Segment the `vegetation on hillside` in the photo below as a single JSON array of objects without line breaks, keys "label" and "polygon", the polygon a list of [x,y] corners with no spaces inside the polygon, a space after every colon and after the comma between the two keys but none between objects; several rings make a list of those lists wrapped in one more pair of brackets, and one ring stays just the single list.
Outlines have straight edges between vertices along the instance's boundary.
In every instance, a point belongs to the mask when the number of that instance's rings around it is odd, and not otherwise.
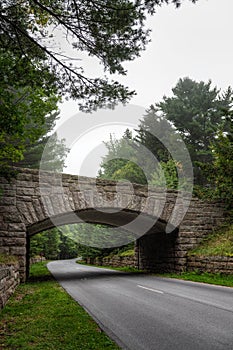
[{"label": "vegetation on hillside", "polygon": [[190,255],[205,256],[226,256],[233,257],[233,225],[231,225],[224,228],[223,228],[215,233],[211,234],[201,242],[199,246],[195,249],[189,252]]}]

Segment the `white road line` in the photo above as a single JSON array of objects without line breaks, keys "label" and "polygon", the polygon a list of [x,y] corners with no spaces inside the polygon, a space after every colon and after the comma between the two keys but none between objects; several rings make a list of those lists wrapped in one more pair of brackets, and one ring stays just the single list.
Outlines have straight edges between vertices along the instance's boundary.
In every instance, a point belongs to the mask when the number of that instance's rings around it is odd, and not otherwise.
[{"label": "white road line", "polygon": [[154,292],[161,294],[164,294],[164,292],[154,289],[139,285],[137,285],[138,287],[144,289]]}]

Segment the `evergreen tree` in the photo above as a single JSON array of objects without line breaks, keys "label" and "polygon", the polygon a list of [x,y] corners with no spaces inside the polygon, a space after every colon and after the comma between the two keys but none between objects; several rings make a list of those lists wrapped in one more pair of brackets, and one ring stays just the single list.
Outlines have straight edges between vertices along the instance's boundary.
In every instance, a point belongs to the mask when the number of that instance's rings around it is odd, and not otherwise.
[{"label": "evergreen tree", "polygon": [[103,157],[99,174],[100,178],[113,179],[119,179],[117,172],[124,167],[131,161],[131,162],[135,160],[135,145],[133,142],[132,132],[127,128],[124,134],[121,139],[117,139],[110,135],[110,140],[107,142],[103,142],[106,146],[108,151],[107,155]]},{"label": "evergreen tree", "polygon": [[233,115],[228,115],[226,119],[226,124],[228,127],[228,131],[224,132],[220,129],[216,138],[210,147],[213,155],[213,162],[204,168],[206,169],[208,178],[212,185],[212,192],[215,197],[223,199],[226,205],[232,210],[233,202]]},{"label": "evergreen tree", "polygon": [[51,113],[50,115],[46,116],[45,121],[40,137],[34,143],[30,143],[30,140],[27,140],[27,143],[25,147],[25,151],[23,155],[23,159],[13,165],[21,167],[34,168],[40,168],[44,170],[51,170],[59,172],[62,172],[64,165],[65,160],[68,149],[66,148],[64,140],[59,140],[56,133],[51,134],[58,116],[58,113]]},{"label": "evergreen tree", "polygon": [[[59,46],[52,37],[52,29],[59,28],[67,40],[67,44],[77,52],[86,52],[89,56],[96,57],[106,71],[110,73],[127,74],[122,65],[124,61],[132,60],[140,55],[140,51],[144,50],[149,40],[149,31],[144,27],[147,13],[151,14],[155,12],[156,7],[164,3],[173,3],[178,7],[182,0],[141,0],[137,1],[123,0],[108,1],[102,0],[97,1],[81,0],[56,0],[52,1],[46,0],[2,0],[0,4],[0,43],[3,50],[7,50],[18,56],[24,56],[29,62],[37,57],[39,61],[44,61],[44,66],[47,66],[56,78],[57,86],[60,92],[67,94],[76,99],[80,100],[80,106],[87,110],[94,109],[100,106],[116,104],[117,99],[125,103],[134,93],[115,81],[109,81],[107,77],[89,78],[85,73],[83,67],[74,63],[72,59],[59,50]],[[41,75],[43,76],[43,67],[41,67]],[[80,56],[75,59],[80,61]]]},{"label": "evergreen tree", "polygon": [[[146,114],[140,122],[135,139],[138,143],[138,144],[143,146],[144,148],[141,147],[141,152],[148,150],[150,152],[154,155],[158,162],[167,162],[171,157],[169,150],[173,150],[176,145],[177,139],[177,135],[175,131],[164,117],[158,110],[155,106],[151,105],[149,109],[146,112]],[[144,159],[144,165],[147,170],[147,173],[150,174],[154,173],[154,164],[148,158],[145,153],[145,156],[140,158]]]},{"label": "evergreen tree", "polygon": [[225,112],[230,110],[232,102],[233,90],[229,87],[225,92],[221,94],[217,87],[211,88],[211,80],[207,83],[203,82],[197,82],[189,78],[185,78],[179,80],[176,86],[172,89],[173,95],[172,97],[168,97],[164,96],[162,102],[156,104],[156,106],[165,118],[171,122],[181,135],[190,153],[191,158],[193,162],[195,173],[195,184],[206,185],[206,179],[200,168],[199,163],[207,163],[212,161],[212,153],[210,149],[210,145],[215,139],[217,131],[223,126],[223,130],[226,130],[226,126],[223,125],[223,116]]},{"label": "evergreen tree", "polygon": [[53,83],[53,78],[49,72],[44,67],[44,75],[40,77],[39,72],[41,63],[32,63],[9,52],[0,49],[0,112],[1,116],[0,121],[0,160],[1,172],[4,172],[4,168],[16,162],[21,161],[28,145],[33,144],[42,136],[45,130],[46,119],[57,110],[57,103],[59,99],[56,88]]}]

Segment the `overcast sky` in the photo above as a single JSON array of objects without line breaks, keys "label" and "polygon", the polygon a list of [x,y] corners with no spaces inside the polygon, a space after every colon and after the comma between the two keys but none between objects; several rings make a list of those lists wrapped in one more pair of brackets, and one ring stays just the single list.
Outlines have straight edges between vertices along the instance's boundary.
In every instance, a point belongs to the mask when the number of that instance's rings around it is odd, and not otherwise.
[{"label": "overcast sky", "polygon": [[[190,1],[186,0],[179,9],[175,9],[173,5],[159,7],[157,12],[153,17],[148,19],[148,27],[152,29],[151,38],[151,42],[141,56],[133,61],[124,65],[128,71],[127,77],[113,77],[131,89],[136,90],[137,94],[129,103],[147,108],[152,104],[161,100],[164,95],[171,95],[171,90],[176,84],[179,78],[188,77],[198,81],[202,80],[207,82],[210,78],[213,84],[224,90],[230,85],[233,87],[233,22],[232,18],[233,12],[233,0],[200,0],[194,5]],[[60,123],[78,112],[77,106],[74,101],[69,101],[64,103],[60,106],[61,114],[61,119]],[[87,64],[88,72],[92,75],[98,75],[101,71],[100,67],[91,60]],[[84,117],[80,116],[80,124]]]},{"label": "overcast sky", "polygon": [[[130,102],[147,108],[152,104],[160,100],[164,94],[171,94],[171,88],[175,86],[179,78],[187,76],[198,81],[211,79],[219,88],[226,89],[229,85],[233,86],[233,22],[232,18],[233,14],[233,0],[200,0],[194,5],[189,0],[184,0],[182,5],[179,9],[175,9],[173,5],[165,5],[158,9],[156,14],[152,17],[148,19],[148,27],[152,29],[151,37],[152,41],[147,47],[146,51],[142,52],[141,57],[136,59],[132,62],[124,64],[128,71],[127,77],[114,77],[132,89],[137,91],[137,95]],[[61,117],[77,113],[77,107],[74,101],[64,103],[61,107]],[[102,71],[95,62],[88,65],[89,72],[94,75]]]}]

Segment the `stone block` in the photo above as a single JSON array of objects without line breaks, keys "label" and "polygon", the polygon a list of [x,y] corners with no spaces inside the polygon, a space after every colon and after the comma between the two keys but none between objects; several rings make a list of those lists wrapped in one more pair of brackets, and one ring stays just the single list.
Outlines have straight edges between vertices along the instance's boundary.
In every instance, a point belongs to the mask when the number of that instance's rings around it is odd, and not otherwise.
[{"label": "stone block", "polygon": [[8,226],[9,231],[14,231],[18,232],[18,231],[22,232],[25,231],[26,233],[26,227],[24,223],[9,223]]},{"label": "stone block", "polygon": [[15,197],[16,193],[16,191],[10,188],[11,189],[4,189],[3,194],[2,195],[6,197]]},{"label": "stone block", "polygon": [[3,206],[7,206],[16,205],[16,198],[14,197],[9,197],[3,196],[1,197],[0,198],[0,205]]},{"label": "stone block", "polygon": [[15,208],[14,212],[8,212],[4,213],[3,218],[4,218],[4,222],[7,223],[20,223],[22,222],[22,218],[20,214],[17,212],[16,208]]},{"label": "stone block", "polygon": [[9,251],[11,255],[21,256],[25,256],[26,254],[26,248],[25,246],[19,247],[13,246],[15,247],[9,247]]},{"label": "stone block", "polygon": [[17,190],[17,195],[20,196],[30,196],[30,197],[34,195],[35,193],[35,189],[30,187],[31,188],[18,187]]},{"label": "stone block", "polygon": [[17,180],[20,182],[21,181],[25,181],[29,182],[32,181],[32,176],[34,176],[30,173],[27,173],[26,171],[21,173],[20,172],[17,176]]},{"label": "stone block", "polygon": [[33,199],[33,200],[32,204],[37,217],[39,221],[40,221],[44,220],[45,216],[44,209],[43,211],[43,206],[40,200],[38,199]]},{"label": "stone block", "polygon": [[0,244],[0,252],[1,254],[5,254],[9,255],[9,252],[10,248],[9,247],[1,246]]},{"label": "stone block", "polygon": [[17,181],[17,191],[18,191],[20,187],[25,188],[34,188],[36,186],[35,182],[29,181],[25,181],[19,180],[21,181]]}]

